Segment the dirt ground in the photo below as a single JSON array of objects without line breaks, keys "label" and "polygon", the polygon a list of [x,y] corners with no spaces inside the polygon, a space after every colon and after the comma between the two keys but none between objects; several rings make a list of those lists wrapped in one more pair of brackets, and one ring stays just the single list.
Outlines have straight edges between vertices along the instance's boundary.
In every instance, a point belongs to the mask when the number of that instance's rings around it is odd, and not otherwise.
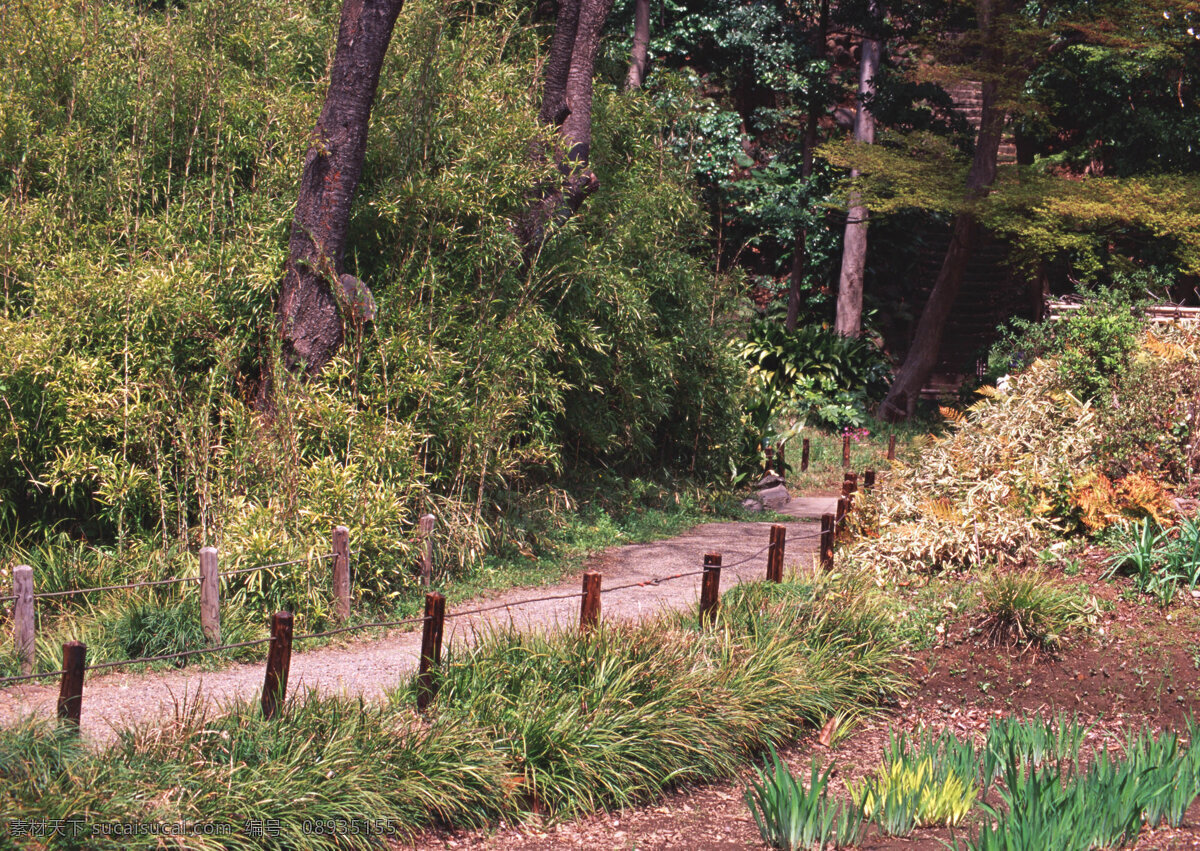
[{"label": "dirt ground", "polygon": [[[844,781],[859,779],[879,766],[890,734],[925,727],[937,733],[946,728],[981,741],[991,717],[1014,714],[1051,716],[1062,710],[1091,726],[1084,748],[1085,755],[1104,747],[1120,751],[1127,732],[1147,723],[1156,728],[1181,729],[1187,716],[1196,712],[1200,679],[1200,600],[1187,594],[1165,613],[1153,604],[1132,599],[1128,581],[1104,582],[1093,558],[1076,577],[1059,576],[1065,582],[1088,583],[1104,608],[1090,637],[1082,638],[1053,655],[986,646],[968,616],[948,621],[935,646],[912,655],[905,666],[915,684],[907,699],[871,718],[831,748],[820,745],[815,734],[782,753],[795,773],[806,772],[811,758],[835,765],[832,785],[844,794]],[[728,849],[765,848],[743,798],[746,778],[678,791],[658,803],[618,813],[606,813],[559,824],[530,824],[484,832],[431,831],[404,848],[441,848],[474,851],[597,849],[724,851]],[[977,823],[967,823],[952,834],[948,829],[923,829],[904,839],[869,834],[862,849],[941,849],[975,835]],[[1143,832],[1134,849],[1200,849],[1200,802],[1189,810],[1182,828]]]}]

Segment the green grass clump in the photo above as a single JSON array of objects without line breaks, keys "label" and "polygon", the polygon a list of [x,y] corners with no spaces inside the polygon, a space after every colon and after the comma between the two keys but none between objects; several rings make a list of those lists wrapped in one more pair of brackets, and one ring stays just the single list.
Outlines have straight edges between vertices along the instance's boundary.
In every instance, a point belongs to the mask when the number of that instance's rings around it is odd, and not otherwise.
[{"label": "green grass clump", "polygon": [[861,838],[864,826],[857,806],[852,803],[840,805],[828,798],[828,784],[832,767],[822,774],[814,758],[808,786],[797,780],[771,747],[771,763],[762,769],[755,768],[758,778],[745,790],[745,798],[764,841],[782,851],[804,851],[808,849],[841,848],[857,845]]},{"label": "green grass clump", "polygon": [[1102,750],[1085,770],[1078,769],[1078,743],[1083,733],[1074,721],[1067,725],[1059,716],[1057,745],[1044,753],[1042,762],[1034,762],[1032,741],[1045,738],[1037,722],[1018,722],[990,730],[988,748],[994,753],[1002,753],[1000,769],[1003,776],[1002,807],[982,807],[990,818],[976,838],[965,846],[972,851],[1031,851],[1048,848],[1076,851],[1120,847],[1135,842],[1144,825],[1153,828],[1164,822],[1178,827],[1187,809],[1200,793],[1200,748],[1194,747],[1198,727],[1189,723],[1189,747],[1181,749],[1177,735],[1167,731],[1156,736],[1145,729],[1129,736],[1121,758]]},{"label": "green grass clump", "polygon": [[1069,635],[1083,629],[1096,612],[1097,604],[1077,591],[1061,587],[1035,572],[996,574],[981,583],[982,609],[979,625],[985,636],[997,645],[1045,650],[1056,647]]},{"label": "green grass clump", "polygon": [[1110,557],[1105,579],[1120,571],[1129,573],[1140,592],[1156,597],[1161,605],[1166,606],[1172,601],[1179,587],[1184,585],[1194,590],[1200,582],[1200,522],[1192,518],[1184,519],[1177,529],[1161,528],[1152,520],[1148,518],[1124,528],[1118,535],[1118,550]]},{"label": "green grass clump", "polygon": [[[232,836],[188,836],[190,847],[374,847],[377,836],[311,833],[313,823],[378,819],[401,838],[438,823],[467,827],[518,820],[534,812],[558,817],[645,801],[680,783],[732,776],[759,752],[836,713],[886,698],[899,688],[886,621],[847,584],[782,584],[771,587],[741,586],[728,592],[715,628],[698,629],[694,612],[632,626],[607,625],[587,636],[572,630],[532,635],[503,632],[483,637],[474,648],[451,653],[440,673],[440,694],[426,716],[415,713],[412,682],[400,687],[384,705],[308,693],[293,697],[279,720],[264,722],[256,705],[242,702],[225,715],[206,715],[196,703],[179,707],[174,722],[122,731],[118,743],[94,753],[45,723],[0,730],[0,810],[8,819],[77,819],[99,822],[226,823],[235,825]],[[151,847],[156,837],[89,837],[55,837],[60,847]],[[242,829],[247,820],[278,821],[279,836],[248,836]]]}]

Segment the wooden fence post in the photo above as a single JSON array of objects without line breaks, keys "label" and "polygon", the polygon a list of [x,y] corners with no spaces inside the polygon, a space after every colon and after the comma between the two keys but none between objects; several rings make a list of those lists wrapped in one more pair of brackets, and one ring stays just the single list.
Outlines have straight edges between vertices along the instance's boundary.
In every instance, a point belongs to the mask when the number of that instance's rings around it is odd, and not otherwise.
[{"label": "wooden fence post", "polygon": [[767,564],[767,581],[782,582],[783,576],[783,565],[786,536],[786,527],[782,525],[772,525],[770,532],[770,540]]},{"label": "wooden fence post", "polygon": [[445,615],[445,597],[435,591],[426,594],[425,613],[417,687],[417,709],[423,712],[437,695],[437,685],[433,669],[440,665]]},{"label": "wooden fence post", "polygon": [[843,461],[842,465],[845,469],[850,466],[850,445],[851,441],[850,434],[847,432],[843,434]]},{"label": "wooden fence post", "polygon": [[63,644],[63,670],[57,707],[57,715],[60,721],[66,721],[78,729],[80,723],[82,692],[86,662],[86,644],[76,641],[71,641]]},{"label": "wooden fence post", "polygon": [[273,614],[267,665],[261,702],[264,718],[272,719],[277,713],[286,696],[293,632],[293,616],[290,612],[280,611]]},{"label": "wooden fence post", "polygon": [[876,472],[873,470],[865,470],[863,476],[864,491],[871,491],[875,485]]},{"label": "wooden fence post", "polygon": [[777,457],[778,469],[777,471],[779,475],[786,478],[785,445],[782,444],[777,447]]},{"label": "wooden fence post", "polygon": [[219,645],[221,641],[219,587],[218,552],[215,547],[204,547],[199,552],[200,568],[200,612],[202,629],[206,639],[212,645]]},{"label": "wooden fence post", "polygon": [[820,563],[823,570],[829,571],[833,569],[835,525],[835,516],[831,514],[824,514],[821,519],[820,552]]},{"label": "wooden fence post", "polygon": [[707,553],[704,557],[704,572],[702,578],[702,583],[700,605],[700,622],[702,626],[712,623],[715,619],[719,603],[719,588],[722,557],[720,553]]},{"label": "wooden fence post", "polygon": [[589,632],[599,624],[601,609],[601,573],[591,570],[583,573],[583,592],[581,600],[580,621],[581,632]]},{"label": "wooden fence post", "polygon": [[810,438],[804,438],[802,442],[801,472],[806,472],[809,466],[810,448]]},{"label": "wooden fence post", "polygon": [[14,621],[14,648],[20,663],[21,675],[26,676],[32,674],[36,656],[36,626],[33,575],[32,567],[27,565],[19,565],[13,568],[13,592],[15,596],[13,611]]},{"label": "wooden fence post", "polygon": [[340,525],[333,530],[332,541],[332,549],[334,558],[333,571],[333,587],[337,618],[343,622],[349,620],[351,604],[349,565],[349,531],[346,526]]},{"label": "wooden fence post", "polygon": [[433,545],[432,535],[435,522],[435,515],[427,513],[419,517],[419,527],[421,542],[421,570],[422,584],[427,588],[431,586],[432,580]]},{"label": "wooden fence post", "polygon": [[836,523],[840,525],[846,517],[849,505],[849,501],[847,496],[844,496],[838,499],[836,515]]},{"label": "wooden fence post", "polygon": [[890,461],[894,461],[896,456],[896,437],[894,433],[889,436],[887,459]]}]

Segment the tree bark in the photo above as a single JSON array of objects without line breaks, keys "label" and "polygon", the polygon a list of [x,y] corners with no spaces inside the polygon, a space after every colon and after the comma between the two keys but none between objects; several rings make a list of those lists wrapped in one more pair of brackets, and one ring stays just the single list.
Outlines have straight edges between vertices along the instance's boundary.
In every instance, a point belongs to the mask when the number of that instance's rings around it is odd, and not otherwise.
[{"label": "tree bark", "polygon": [[[518,225],[518,233],[525,247],[526,262],[530,261],[544,243],[547,226],[552,222],[561,223],[578,210],[586,198],[599,188],[599,180],[588,167],[590,150],[594,68],[602,30],[614,0],[561,0],[544,79],[543,102],[538,116],[544,123],[558,124],[559,145],[553,155],[562,178],[554,187],[544,187],[536,194]],[[536,147],[533,155],[540,158],[546,155]]]},{"label": "tree bark", "polygon": [[626,91],[639,90],[644,83],[650,35],[650,15],[649,0],[636,0],[633,38],[630,63],[626,80]]},{"label": "tree bark", "polygon": [[[861,334],[864,271],[868,240],[868,208],[862,203],[860,193],[852,192],[850,196],[847,222],[845,228],[842,260],[839,281],[835,327],[839,335],[857,337]],[[854,140],[861,144],[873,144],[875,131],[875,119],[865,103],[875,91],[874,80],[880,58],[881,44],[878,39],[864,36],[861,46],[860,71],[854,128]],[[858,169],[851,169],[851,178],[859,177]]]},{"label": "tree bark", "polygon": [[913,414],[920,392],[936,364],[944,328],[960,289],[968,262],[978,240],[979,224],[969,204],[986,196],[996,176],[998,150],[1006,116],[997,103],[997,84],[993,81],[984,81],[982,88],[982,118],[974,158],[967,180],[967,208],[955,217],[951,242],[940,271],[918,324],[912,345],[879,410],[879,418],[893,422],[906,419]]},{"label": "tree bark", "polygon": [[[342,344],[344,337],[342,311],[348,300],[369,299],[369,292],[343,293],[342,269],[351,205],[362,172],[370,115],[386,50],[404,0],[345,0],[342,9],[337,44],[324,105],[314,130],[300,182],[299,195],[289,241],[289,254],[278,305],[283,357],[288,369],[310,375],[318,373]],[[354,279],[362,291],[366,287]]]},{"label": "tree bark", "polygon": [[973,208],[975,203],[987,195],[996,177],[998,152],[1006,116],[998,101],[999,85],[1004,69],[1004,50],[1002,34],[996,32],[996,16],[1006,11],[1006,0],[976,0],[976,17],[983,47],[981,59],[983,73],[981,119],[973,161],[967,177],[964,209],[955,218],[951,242],[939,273],[919,321],[911,347],[878,411],[880,419],[896,422],[912,416],[921,391],[936,364],[944,328],[960,289],[968,262],[978,240],[979,226]]},{"label": "tree bark", "polygon": [[[800,296],[807,253],[807,230],[799,225],[794,232],[794,246],[790,275],[787,311],[785,319],[785,331],[794,331],[798,322]],[[810,103],[806,123],[805,135],[803,140],[801,176],[805,182],[811,177],[813,169],[813,157],[816,144],[820,112],[815,104]],[[829,0],[821,0],[817,27],[811,38],[811,45],[814,57],[818,59],[825,57],[829,10]]]}]

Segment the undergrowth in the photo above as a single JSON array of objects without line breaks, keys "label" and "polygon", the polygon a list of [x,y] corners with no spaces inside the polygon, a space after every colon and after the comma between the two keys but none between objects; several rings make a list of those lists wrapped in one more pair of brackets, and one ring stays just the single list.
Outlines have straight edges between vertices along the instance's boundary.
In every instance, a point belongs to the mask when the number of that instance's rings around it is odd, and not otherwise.
[{"label": "undergrowth", "polygon": [[[230,823],[236,827],[231,837],[189,836],[190,847],[372,847],[374,836],[305,833],[306,825],[340,819],[379,820],[400,837],[436,824],[475,826],[521,819],[534,812],[555,817],[649,800],[681,782],[731,776],[753,756],[838,712],[888,699],[899,687],[887,622],[851,583],[740,585],[726,594],[716,626],[701,631],[692,612],[635,625],[607,624],[588,636],[573,630],[528,635],[504,632],[484,636],[476,647],[452,652],[442,665],[439,695],[426,718],[413,711],[414,683],[403,684],[384,705],[307,693],[293,696],[281,719],[264,722],[256,706],[239,703],[228,715],[208,715],[199,702],[180,706],[172,723],[122,731],[119,742],[95,753],[43,723],[0,731],[0,810],[9,819],[72,819],[100,822]],[[158,839],[147,837],[76,837],[58,836],[60,847],[153,847]],[[243,829],[247,820],[273,820],[279,836],[251,837]]]}]

